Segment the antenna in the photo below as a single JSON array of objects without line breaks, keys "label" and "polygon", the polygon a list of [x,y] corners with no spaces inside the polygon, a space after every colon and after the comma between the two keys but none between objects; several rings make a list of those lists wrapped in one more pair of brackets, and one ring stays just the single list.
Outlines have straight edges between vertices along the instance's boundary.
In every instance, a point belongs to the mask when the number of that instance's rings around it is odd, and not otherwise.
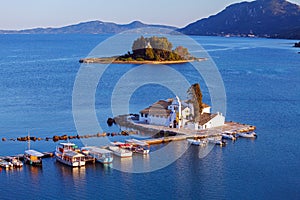
[{"label": "antenna", "polygon": [[30,150],[30,131],[28,129],[28,150]]}]

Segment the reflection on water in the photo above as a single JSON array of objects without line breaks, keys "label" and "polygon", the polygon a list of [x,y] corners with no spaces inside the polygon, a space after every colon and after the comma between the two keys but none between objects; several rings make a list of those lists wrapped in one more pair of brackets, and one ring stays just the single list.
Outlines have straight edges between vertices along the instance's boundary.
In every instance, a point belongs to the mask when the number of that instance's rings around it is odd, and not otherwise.
[{"label": "reflection on water", "polygon": [[40,174],[42,173],[42,166],[37,166],[25,165],[26,168],[28,168],[29,174],[30,174],[32,178],[37,178],[39,175]]},{"label": "reflection on water", "polygon": [[133,164],[133,157],[123,158],[117,157],[119,156],[114,156],[113,163],[114,168],[119,170],[122,171],[128,171],[132,170]]},{"label": "reflection on water", "polygon": [[147,155],[143,155],[134,153],[133,157],[129,158],[121,158],[114,155],[113,168],[124,172],[139,173],[150,172],[155,170],[160,169],[173,163],[185,153],[189,146],[188,142],[184,140],[185,141],[172,142],[165,144],[151,146],[150,153]]},{"label": "reflection on water", "polygon": [[72,177],[75,183],[77,180],[81,180],[84,179],[86,174],[86,170],[85,166],[79,167],[73,167],[73,168],[69,166],[64,165],[60,163],[57,163],[57,166],[60,170],[63,177]]}]

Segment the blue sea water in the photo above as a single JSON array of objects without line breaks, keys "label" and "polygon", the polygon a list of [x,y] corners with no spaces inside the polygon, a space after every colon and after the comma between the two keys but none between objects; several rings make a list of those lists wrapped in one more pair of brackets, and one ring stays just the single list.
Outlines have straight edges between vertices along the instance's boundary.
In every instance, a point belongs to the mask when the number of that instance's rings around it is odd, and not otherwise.
[{"label": "blue sea water", "polygon": [[[191,37],[198,42],[206,49],[218,68],[223,79],[227,98],[227,120],[256,125],[259,137],[255,140],[241,139],[222,148],[215,147],[206,157],[199,159],[198,154],[199,148],[192,146],[175,162],[164,168],[153,172],[137,174],[121,172],[112,168],[98,164],[92,164],[80,169],[73,169],[56,162],[54,158],[45,159],[42,168],[33,168],[25,165],[21,170],[0,171],[1,199],[137,199],[300,199],[300,154],[299,150],[300,90],[300,56],[297,49],[291,46],[297,41],[269,39],[244,38],[197,37]],[[92,49],[101,42],[110,37],[110,35],[0,35],[0,137],[11,138],[26,136],[29,130],[32,136],[43,137],[66,134],[77,134],[72,112],[72,95],[75,78],[81,66],[78,60],[87,56]],[[105,120],[113,115],[109,109],[110,99],[115,83],[128,71],[136,67],[135,65],[113,65],[104,72],[95,95],[97,116],[102,128],[107,132],[118,131],[116,127],[108,128]],[[161,86],[150,84],[139,88],[132,96],[130,103],[130,112],[137,112],[157,99],[170,97],[172,92]],[[208,87],[189,65],[171,67],[185,75],[191,83],[200,82],[205,102],[210,102]],[[10,155],[22,153],[27,147],[27,143],[14,141],[0,142],[0,155]],[[53,151],[57,143],[41,141],[31,143],[32,147],[41,151]],[[79,145],[81,141],[75,140]]]}]

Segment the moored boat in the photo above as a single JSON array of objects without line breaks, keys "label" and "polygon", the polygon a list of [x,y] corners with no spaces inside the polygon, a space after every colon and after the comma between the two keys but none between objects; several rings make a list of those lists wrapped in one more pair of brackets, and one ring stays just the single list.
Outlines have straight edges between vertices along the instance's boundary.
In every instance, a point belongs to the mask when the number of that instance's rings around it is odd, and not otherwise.
[{"label": "moored boat", "polygon": [[208,142],[208,140],[206,139],[200,140],[202,139],[187,139],[187,140],[191,145],[202,146],[206,146]]},{"label": "moored boat", "polygon": [[223,146],[227,144],[223,141],[222,140],[221,138],[208,138],[208,142],[214,144],[221,146]]},{"label": "moored boat", "polygon": [[130,151],[126,149],[121,148],[117,146],[109,146],[109,150],[111,150],[114,154],[115,155],[121,157],[121,158],[132,157],[132,151]]},{"label": "moored boat", "polygon": [[222,134],[222,139],[225,139],[236,140],[236,137],[233,136],[232,132],[226,131],[223,133]]},{"label": "moored boat", "polygon": [[246,138],[256,138],[257,136],[255,132],[248,133],[240,132],[242,133],[238,133],[238,136]]},{"label": "moored boat", "polygon": [[145,154],[149,154],[150,151],[149,144],[145,142],[135,139],[128,139],[127,141],[126,139],[126,144],[130,144],[132,147],[131,146],[131,151],[133,151],[135,153]]},{"label": "moored boat", "polygon": [[45,156],[41,153],[35,150],[26,150],[24,154],[24,159],[25,163],[29,164],[30,165],[37,166],[41,166],[42,164],[42,157]]},{"label": "moored boat", "polygon": [[111,145],[120,147],[121,148],[130,150],[132,148],[132,144],[122,142],[118,142],[114,141],[116,142],[111,142]]},{"label": "moored boat", "polygon": [[75,149],[76,145],[73,143],[60,143],[56,148],[55,154],[56,160],[62,163],[72,167],[80,167],[85,165],[85,155],[82,154],[75,151],[76,147]]},{"label": "moored boat", "polygon": [[23,167],[23,163],[18,159],[20,158],[14,157],[8,157],[7,160],[12,163],[12,164],[15,168],[19,168]]},{"label": "moored boat", "polygon": [[0,159],[0,167],[7,169],[9,169],[13,168],[13,164],[12,163],[7,161],[3,159]]},{"label": "moored boat", "polygon": [[112,163],[113,159],[112,152],[106,149],[95,147],[83,147],[81,150],[82,152],[88,156],[92,157],[97,160],[96,161],[101,163],[106,164]]}]

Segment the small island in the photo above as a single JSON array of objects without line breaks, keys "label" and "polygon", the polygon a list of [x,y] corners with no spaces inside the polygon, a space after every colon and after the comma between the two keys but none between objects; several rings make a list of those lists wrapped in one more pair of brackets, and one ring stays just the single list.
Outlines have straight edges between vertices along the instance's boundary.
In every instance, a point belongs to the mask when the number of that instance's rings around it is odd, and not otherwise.
[{"label": "small island", "polygon": [[173,44],[165,37],[160,37],[154,36],[147,38],[142,36],[133,42],[132,48],[132,52],[128,51],[125,55],[101,58],[87,58],[78,60],[81,63],[104,63],[127,64],[178,64],[190,62],[195,61],[201,61],[206,59],[204,58],[198,58],[194,57],[189,53],[188,49],[182,46],[179,46],[173,49]]},{"label": "small island", "polygon": [[[300,48],[300,42],[296,42],[294,45],[294,47]],[[299,53],[299,52],[298,51],[298,53]]]},{"label": "small island", "polygon": [[296,47],[300,48],[300,42],[297,43],[297,41],[294,45],[294,47]]}]

